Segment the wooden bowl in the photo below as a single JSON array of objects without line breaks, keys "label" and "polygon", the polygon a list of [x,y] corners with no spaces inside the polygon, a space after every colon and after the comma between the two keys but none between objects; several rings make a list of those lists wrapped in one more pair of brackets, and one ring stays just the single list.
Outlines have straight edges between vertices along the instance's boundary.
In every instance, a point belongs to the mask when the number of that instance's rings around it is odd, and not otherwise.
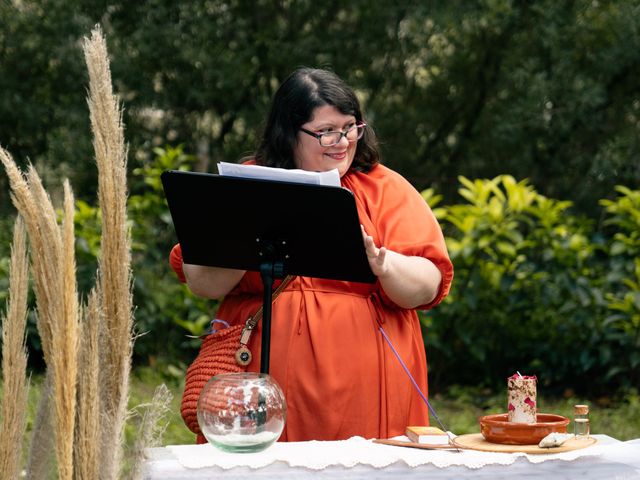
[{"label": "wooden bowl", "polygon": [[527,445],[538,444],[542,438],[553,432],[566,433],[570,419],[559,415],[540,413],[537,414],[537,422],[529,424],[525,423],[508,422],[508,413],[483,416],[479,418],[482,436],[489,442],[493,443],[513,445]]}]

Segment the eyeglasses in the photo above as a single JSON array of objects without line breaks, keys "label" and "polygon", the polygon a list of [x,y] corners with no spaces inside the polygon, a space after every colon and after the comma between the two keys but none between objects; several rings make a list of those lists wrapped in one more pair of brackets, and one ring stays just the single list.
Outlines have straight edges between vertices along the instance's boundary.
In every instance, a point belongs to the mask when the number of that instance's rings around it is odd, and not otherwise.
[{"label": "eyeglasses", "polygon": [[321,133],[316,133],[301,127],[300,130],[305,133],[318,139],[319,142],[322,147],[330,147],[338,144],[344,136],[350,143],[359,140],[363,136],[366,123],[362,122],[357,124],[352,125],[343,131],[332,131]]}]

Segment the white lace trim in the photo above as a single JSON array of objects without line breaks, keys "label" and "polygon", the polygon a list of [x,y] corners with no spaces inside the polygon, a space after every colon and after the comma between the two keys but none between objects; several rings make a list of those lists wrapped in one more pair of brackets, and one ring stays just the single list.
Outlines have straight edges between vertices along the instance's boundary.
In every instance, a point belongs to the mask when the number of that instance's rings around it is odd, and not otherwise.
[{"label": "white lace trim", "polygon": [[534,455],[522,453],[497,453],[467,450],[461,452],[417,449],[392,446],[374,443],[361,437],[353,437],[343,441],[319,441],[276,443],[262,452],[237,454],[223,452],[208,444],[198,445],[178,445],[165,447],[172,452],[183,467],[193,469],[217,467],[225,470],[240,466],[255,469],[263,468],[276,462],[283,462],[292,467],[302,467],[313,470],[322,470],[331,466],[353,467],[359,465],[366,465],[376,468],[384,468],[401,461],[411,468],[428,464],[441,468],[453,466],[464,466],[471,469],[477,469],[489,465],[510,465],[520,458],[525,458],[532,463],[540,463],[552,460],[572,461],[580,457],[601,455],[603,450],[611,446],[596,445],[578,450],[555,454]]}]

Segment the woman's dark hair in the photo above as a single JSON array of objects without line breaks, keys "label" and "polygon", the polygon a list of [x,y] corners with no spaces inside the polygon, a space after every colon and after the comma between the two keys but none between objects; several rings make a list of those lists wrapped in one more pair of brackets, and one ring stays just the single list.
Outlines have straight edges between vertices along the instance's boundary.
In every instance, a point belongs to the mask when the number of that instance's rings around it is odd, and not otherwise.
[{"label": "woman's dark hair", "polygon": [[[353,90],[333,72],[321,69],[301,68],[291,73],[279,87],[274,97],[261,142],[255,155],[256,163],[265,166],[285,168],[296,168],[293,153],[300,127],[311,119],[313,111],[318,107],[329,105],[338,109],[342,114],[355,116],[357,122],[364,121],[359,102]],[[367,172],[380,161],[376,138],[372,128],[367,126],[362,137],[358,142],[351,169]]]}]

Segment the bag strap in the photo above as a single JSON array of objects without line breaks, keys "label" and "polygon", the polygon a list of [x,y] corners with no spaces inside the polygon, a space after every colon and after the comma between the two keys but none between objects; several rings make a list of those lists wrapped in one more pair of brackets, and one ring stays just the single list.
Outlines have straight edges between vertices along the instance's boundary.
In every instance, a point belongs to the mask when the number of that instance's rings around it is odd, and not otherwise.
[{"label": "bag strap", "polygon": [[[245,345],[247,344],[251,334],[251,330],[253,330],[261,319],[263,314],[263,305],[261,305],[257,311],[251,316],[247,320],[241,336],[241,345]],[[213,328],[213,323],[224,323],[228,329],[229,328],[229,324],[223,320],[215,319],[211,321],[211,325],[206,331],[199,335],[186,335],[187,338],[202,339],[216,332],[217,330]],[[287,275],[274,291],[272,295],[272,303],[277,297],[295,277],[294,275]],[[246,341],[244,341],[243,335],[247,335]]]},{"label": "bag strap", "polygon": [[[287,275],[280,284],[274,291],[272,295],[272,304],[277,297],[286,287],[293,279],[295,277],[292,275]],[[262,318],[263,314],[263,305],[261,305],[254,315],[250,317],[247,321],[251,323],[253,329]]]},{"label": "bag strap", "polygon": [[[262,318],[263,314],[263,305],[261,305],[254,315],[248,318],[240,335],[239,346],[235,354],[236,364],[243,366],[247,366],[252,361],[252,355],[247,345],[248,344],[254,329]],[[272,296],[272,303],[276,299],[279,294],[284,290],[289,283],[293,280],[294,276],[287,275],[273,293]]]}]

